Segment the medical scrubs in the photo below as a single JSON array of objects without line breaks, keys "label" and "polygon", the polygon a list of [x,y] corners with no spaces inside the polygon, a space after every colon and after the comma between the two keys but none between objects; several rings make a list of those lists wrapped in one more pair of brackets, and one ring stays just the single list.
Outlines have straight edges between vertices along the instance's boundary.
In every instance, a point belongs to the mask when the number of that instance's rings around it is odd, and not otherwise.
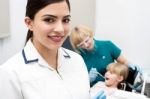
[{"label": "medical scrubs", "polygon": [[[91,69],[92,68],[96,68],[98,72],[102,74],[103,76],[106,71],[106,68],[108,64],[113,62],[120,56],[121,52],[121,50],[114,44],[110,41],[103,41],[95,40],[94,38],[94,49],[90,51],[85,49],[81,49],[81,48],[79,49],[80,53],[84,60],[87,66],[89,73]],[[101,81],[105,80],[100,76],[96,76],[98,77],[91,83],[91,86],[97,82],[97,81]]]},{"label": "medical scrubs", "polygon": [[74,52],[63,48],[58,49],[58,67],[57,71],[47,64],[47,63],[41,56],[35,48],[31,41],[32,40],[29,40],[26,45],[24,49],[19,53],[10,59],[0,67],[0,99],[90,99],[89,92],[90,88],[89,83],[88,73],[84,61],[81,56]]}]

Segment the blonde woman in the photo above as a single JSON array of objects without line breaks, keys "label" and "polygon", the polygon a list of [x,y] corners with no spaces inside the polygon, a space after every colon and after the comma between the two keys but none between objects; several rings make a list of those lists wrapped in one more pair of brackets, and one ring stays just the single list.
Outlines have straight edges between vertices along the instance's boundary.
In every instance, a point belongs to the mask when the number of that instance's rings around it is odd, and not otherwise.
[{"label": "blonde woman", "polygon": [[[103,75],[105,74],[107,65],[115,61],[120,62],[118,63],[128,64],[128,62],[124,57],[121,52],[121,49],[116,46],[115,44],[110,41],[105,41],[97,40],[93,38],[94,34],[92,30],[86,26],[82,25],[77,25],[79,26],[74,27],[71,32],[70,37],[70,39],[73,49],[82,56],[86,64],[88,71],[90,75],[90,83],[92,87],[96,82],[100,81],[104,81]],[[98,77],[98,73],[102,74],[102,76],[99,76]]]}]

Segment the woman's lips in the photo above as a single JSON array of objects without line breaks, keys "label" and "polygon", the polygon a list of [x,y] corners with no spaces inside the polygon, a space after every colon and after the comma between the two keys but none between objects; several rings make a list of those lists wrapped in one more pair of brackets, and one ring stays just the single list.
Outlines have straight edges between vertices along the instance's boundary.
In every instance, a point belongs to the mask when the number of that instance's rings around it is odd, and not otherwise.
[{"label": "woman's lips", "polygon": [[52,41],[57,42],[61,42],[61,41],[64,36],[48,36]]}]

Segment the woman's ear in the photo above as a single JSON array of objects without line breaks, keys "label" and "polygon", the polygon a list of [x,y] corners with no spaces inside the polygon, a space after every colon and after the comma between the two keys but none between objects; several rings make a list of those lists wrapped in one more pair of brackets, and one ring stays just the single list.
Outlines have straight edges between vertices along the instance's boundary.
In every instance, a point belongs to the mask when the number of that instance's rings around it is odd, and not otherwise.
[{"label": "woman's ear", "polygon": [[118,76],[118,77],[117,81],[120,82],[124,81],[123,80],[123,76]]},{"label": "woman's ear", "polygon": [[26,18],[24,19],[25,23],[30,31],[33,31],[33,24],[32,20],[28,17],[24,17]]}]

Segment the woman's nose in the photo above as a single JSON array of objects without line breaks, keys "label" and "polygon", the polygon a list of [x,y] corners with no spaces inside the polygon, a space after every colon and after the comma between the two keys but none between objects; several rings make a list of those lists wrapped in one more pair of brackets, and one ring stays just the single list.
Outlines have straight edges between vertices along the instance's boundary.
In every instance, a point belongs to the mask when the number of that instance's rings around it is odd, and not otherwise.
[{"label": "woman's nose", "polygon": [[85,42],[84,45],[86,47],[88,47],[88,43]]},{"label": "woman's nose", "polygon": [[56,26],[55,27],[55,31],[59,32],[61,32],[59,33],[64,32],[64,30],[63,23],[61,22],[57,22]]}]

